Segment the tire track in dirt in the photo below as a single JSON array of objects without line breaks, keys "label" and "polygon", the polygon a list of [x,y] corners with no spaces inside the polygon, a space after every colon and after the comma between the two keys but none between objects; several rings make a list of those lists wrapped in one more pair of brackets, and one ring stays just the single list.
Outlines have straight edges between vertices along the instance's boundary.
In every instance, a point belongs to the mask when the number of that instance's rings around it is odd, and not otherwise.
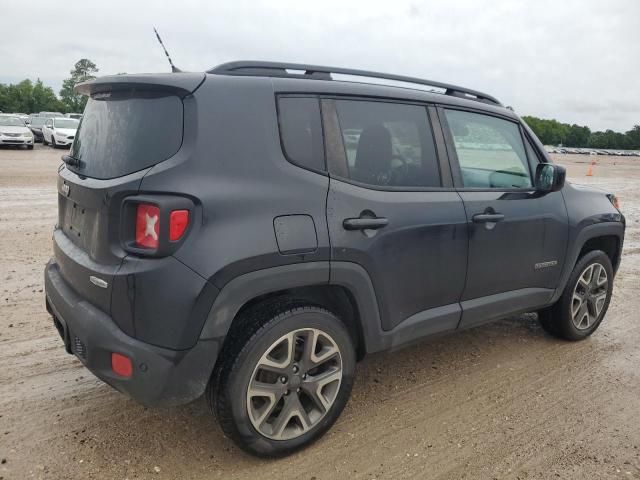
[{"label": "tire track in dirt", "polygon": [[[565,343],[547,337],[537,325],[534,315],[524,315],[453,335],[431,339],[403,350],[369,357],[359,364],[353,396],[340,420],[328,434],[309,449],[282,460],[268,461],[252,458],[238,451],[224,436],[202,400],[175,409],[145,409],[94,378],[75,358],[67,355],[43,307],[42,270],[51,252],[51,228],[56,219],[55,178],[59,153],[39,146],[32,152],[0,149],[0,278],[3,282],[0,314],[0,456],[8,461],[0,466],[2,480],[31,478],[72,479],[109,478],[136,479],[269,478],[335,479],[346,478],[524,479],[571,478],[577,479],[640,478],[640,368],[640,284],[640,191],[636,188],[640,170],[635,164],[613,166],[600,158],[595,177],[583,178],[587,166],[572,164],[569,156],[561,157],[571,175],[619,193],[628,221],[625,253],[608,318],[595,336],[582,343]],[[27,153],[19,163],[12,158]]]}]

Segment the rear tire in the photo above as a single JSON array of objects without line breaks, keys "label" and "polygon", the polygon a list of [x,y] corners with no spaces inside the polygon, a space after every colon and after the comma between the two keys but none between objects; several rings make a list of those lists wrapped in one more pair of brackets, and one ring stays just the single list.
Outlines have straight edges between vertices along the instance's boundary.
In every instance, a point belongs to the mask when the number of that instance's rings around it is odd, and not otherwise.
[{"label": "rear tire", "polygon": [[554,305],[538,312],[539,321],[543,329],[548,333],[556,337],[571,341],[583,340],[596,331],[605,316],[610,302],[613,286],[614,275],[610,259],[603,251],[595,250],[583,256],[576,264],[561,296]]},{"label": "rear tire", "polygon": [[229,336],[207,390],[208,401],[224,432],[242,449],[252,454],[265,457],[283,456],[307,446],[324,434],[338,418],[348,400],[353,383],[356,360],[352,340],[344,324],[333,314],[325,309],[307,304],[277,304],[261,305],[249,310],[236,320],[241,328],[236,328]]}]

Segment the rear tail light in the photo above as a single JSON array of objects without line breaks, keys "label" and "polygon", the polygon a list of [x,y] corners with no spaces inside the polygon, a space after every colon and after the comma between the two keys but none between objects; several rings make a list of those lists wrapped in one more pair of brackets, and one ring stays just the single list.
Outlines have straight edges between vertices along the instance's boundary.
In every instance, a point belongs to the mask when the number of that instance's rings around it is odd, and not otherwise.
[{"label": "rear tail light", "polygon": [[157,249],[159,245],[160,225],[160,209],[154,205],[141,203],[137,205],[136,220],[135,242],[136,246],[142,248]]},{"label": "rear tail light", "polygon": [[169,237],[170,241],[178,241],[182,236],[186,230],[188,226],[189,222],[189,210],[173,210],[170,214]]},{"label": "rear tail light", "polygon": [[132,362],[130,358],[122,354],[117,353],[113,352],[111,355],[111,364],[113,372],[122,377],[129,378],[132,376],[133,370]]},{"label": "rear tail light", "polygon": [[126,251],[147,257],[163,257],[173,254],[181,245],[189,234],[194,220],[194,204],[192,200],[182,197],[170,195],[142,195],[125,198],[121,212],[121,244]]}]

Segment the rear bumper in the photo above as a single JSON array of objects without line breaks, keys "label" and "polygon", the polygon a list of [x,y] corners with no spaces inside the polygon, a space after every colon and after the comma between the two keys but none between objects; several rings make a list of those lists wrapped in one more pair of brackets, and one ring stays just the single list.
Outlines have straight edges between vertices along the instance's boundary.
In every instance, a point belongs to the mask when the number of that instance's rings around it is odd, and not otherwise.
[{"label": "rear bumper", "polygon": [[[109,316],[79,296],[65,281],[60,274],[57,263],[52,259],[45,270],[46,305],[65,343],[67,351],[77,356],[88,369],[103,381],[147,406],[167,406],[187,403],[199,397],[204,391],[215,363],[219,350],[219,345],[217,340],[198,341],[192,348],[185,350],[175,350],[159,347],[140,341],[125,334]],[[130,358],[133,364],[133,375],[129,378],[120,377],[111,370],[111,352],[123,354]]]}]

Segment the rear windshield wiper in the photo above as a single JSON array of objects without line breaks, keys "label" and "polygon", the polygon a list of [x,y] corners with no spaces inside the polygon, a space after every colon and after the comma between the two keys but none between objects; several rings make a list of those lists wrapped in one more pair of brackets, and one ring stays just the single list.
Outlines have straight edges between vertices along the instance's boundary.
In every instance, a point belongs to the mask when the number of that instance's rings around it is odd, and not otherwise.
[{"label": "rear windshield wiper", "polygon": [[81,161],[78,159],[69,155],[63,155],[61,158],[64,163],[69,166],[79,168],[81,165]]}]

